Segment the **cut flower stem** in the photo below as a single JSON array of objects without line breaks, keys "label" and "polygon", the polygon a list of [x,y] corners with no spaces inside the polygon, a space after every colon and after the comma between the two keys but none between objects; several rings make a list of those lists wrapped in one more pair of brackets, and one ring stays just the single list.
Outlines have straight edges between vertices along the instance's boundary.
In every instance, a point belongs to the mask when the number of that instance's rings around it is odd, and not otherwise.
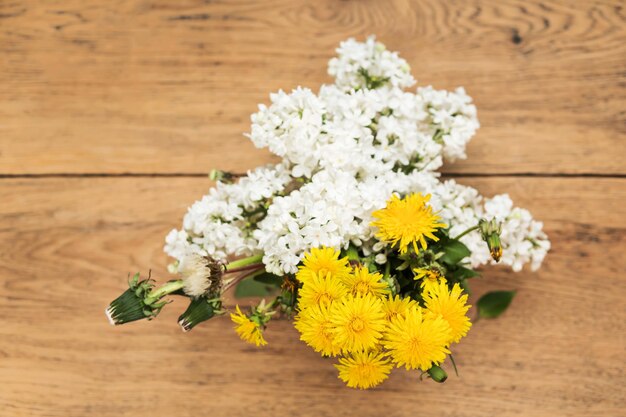
[{"label": "cut flower stem", "polygon": [[231,272],[235,269],[247,266],[253,264],[257,264],[261,262],[263,258],[263,253],[258,255],[254,255],[249,257],[236,260],[231,262],[226,265],[226,272]]},{"label": "cut flower stem", "polygon": [[479,228],[479,225],[475,225],[467,229],[452,239],[457,240],[458,240],[469,233]]},{"label": "cut flower stem", "polygon": [[181,279],[167,282],[157,289],[153,290],[148,294],[144,300],[145,304],[151,304],[167,295],[182,289],[184,285],[184,281]]}]

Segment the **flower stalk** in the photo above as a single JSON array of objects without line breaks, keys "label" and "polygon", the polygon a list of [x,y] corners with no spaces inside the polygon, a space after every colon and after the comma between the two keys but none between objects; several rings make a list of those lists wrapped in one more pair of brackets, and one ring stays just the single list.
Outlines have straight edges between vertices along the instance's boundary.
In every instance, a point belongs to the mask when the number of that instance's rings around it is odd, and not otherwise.
[{"label": "flower stalk", "polygon": [[458,240],[469,233],[470,233],[475,230],[479,229],[479,225],[475,225],[467,229],[452,239],[457,240]]},{"label": "flower stalk", "polygon": [[236,269],[249,266],[253,264],[261,264],[263,257],[263,253],[258,255],[254,255],[246,258],[242,258],[231,262],[225,265],[226,273],[231,272],[236,272]]},{"label": "flower stalk", "polygon": [[184,285],[184,281],[181,279],[167,282],[157,289],[152,291],[148,294],[144,300],[145,304],[152,304],[167,295],[182,289]]}]

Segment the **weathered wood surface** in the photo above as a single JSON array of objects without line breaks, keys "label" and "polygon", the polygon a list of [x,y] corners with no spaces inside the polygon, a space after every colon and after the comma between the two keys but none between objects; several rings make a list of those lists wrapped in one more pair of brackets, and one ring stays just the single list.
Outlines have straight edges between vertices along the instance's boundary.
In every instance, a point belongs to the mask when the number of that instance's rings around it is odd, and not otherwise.
[{"label": "weathered wood surface", "polygon": [[455,352],[461,373],[442,385],[421,382],[415,373],[397,371],[381,388],[364,393],[344,388],[331,364],[303,345],[287,321],[273,323],[267,335],[271,345],[259,351],[240,342],[227,319],[214,320],[183,335],[174,321],[185,305],[170,305],[156,321],[113,328],[104,320],[103,307],[123,289],[125,273],[152,269],[155,277],[165,278],[166,258],[161,250],[164,233],[178,225],[188,205],[203,194],[210,184],[201,178],[0,178],[0,417],[169,416],[404,416],[426,414],[449,416],[620,416],[626,408],[625,333],[626,164],[622,161],[626,151],[626,29],[623,2],[616,1],[332,1],[206,1],[0,0],[0,175],[45,174],[203,174],[213,167],[241,171],[271,160],[267,152],[256,150],[242,134],[249,129],[249,114],[274,90],[327,83],[326,64],[338,42],[350,36],[362,38],[371,33],[408,59],[420,84],[450,89],[463,84],[476,101],[483,127],[469,147],[468,160],[446,167],[446,172],[460,174],[602,174],[610,178],[539,178],[525,177],[457,178],[489,195],[505,191],[543,221],[554,245],[541,272],[514,274],[501,268],[489,268],[473,287],[477,296],[491,289],[519,289],[512,308],[500,320],[479,322]]},{"label": "weathered wood surface", "polygon": [[276,89],[291,89],[300,84],[314,88],[327,81],[326,64],[338,42],[350,36],[362,38],[371,33],[407,58],[421,84],[450,89],[462,84],[475,99],[483,127],[469,148],[469,159],[446,168],[449,173],[567,173],[626,174],[626,165],[615,155],[626,155],[625,105],[626,37],[625,12],[622,1],[491,0],[487,1],[295,1],[291,0],[207,2],[202,0],[166,1],[56,0],[47,2],[4,0],[0,2],[0,174],[47,173],[207,173],[211,168],[236,169],[252,167],[269,159],[265,152],[256,150],[242,134],[249,130],[249,114]]},{"label": "weathered wood surface", "polygon": [[152,269],[155,277],[164,278],[166,259],[160,249],[164,233],[177,225],[187,206],[210,186],[207,180],[196,178],[57,178],[0,180],[0,325],[0,415],[10,417],[33,416],[83,417],[204,416],[412,416],[421,414],[449,416],[623,416],[626,379],[623,363],[626,326],[624,322],[626,218],[623,203],[626,198],[626,179],[546,178],[459,179],[489,196],[507,190],[516,202],[544,221],[554,246],[541,272],[515,274],[499,268],[488,268],[474,286],[476,296],[490,289],[519,289],[512,308],[499,320],[479,322],[455,352],[461,374],[442,385],[420,381],[417,374],[398,370],[382,387],[366,393],[344,388],[331,364],[302,344],[288,322],[272,323],[267,335],[269,347],[258,350],[239,341],[227,319],[216,319],[183,335],[175,321],[185,306],[179,302],[170,305],[156,321],[111,328],[103,315],[104,306],[123,289],[126,272]]}]

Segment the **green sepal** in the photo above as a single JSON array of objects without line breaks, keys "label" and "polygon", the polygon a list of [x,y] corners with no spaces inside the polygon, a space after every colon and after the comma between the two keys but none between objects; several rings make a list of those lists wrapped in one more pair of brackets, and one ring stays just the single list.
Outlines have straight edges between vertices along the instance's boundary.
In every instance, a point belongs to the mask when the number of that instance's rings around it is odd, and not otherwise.
[{"label": "green sepal", "polygon": [[150,319],[156,316],[160,310],[145,304],[144,299],[147,293],[149,293],[154,286],[153,282],[149,279],[139,281],[139,274],[135,274],[128,282],[129,288],[118,297],[110,303],[105,312],[112,325],[119,325],[147,318]]},{"label": "green sepal", "polygon": [[453,366],[455,373],[458,378],[459,374],[456,363],[455,362],[454,358],[452,354],[449,354],[449,357]]}]

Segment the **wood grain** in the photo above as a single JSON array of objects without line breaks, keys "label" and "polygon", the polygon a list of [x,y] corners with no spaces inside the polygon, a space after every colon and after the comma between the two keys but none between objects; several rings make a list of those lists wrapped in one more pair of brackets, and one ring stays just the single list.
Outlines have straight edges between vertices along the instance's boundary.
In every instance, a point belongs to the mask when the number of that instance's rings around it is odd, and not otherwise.
[{"label": "wood grain", "polygon": [[442,385],[419,381],[418,374],[398,371],[380,388],[366,393],[344,388],[331,364],[303,345],[287,321],[272,323],[268,333],[269,347],[259,350],[239,342],[227,319],[216,319],[183,335],[174,321],[184,307],[181,302],[170,305],[155,322],[109,327],[102,308],[122,290],[126,272],[152,268],[155,277],[164,278],[166,259],[160,250],[164,234],[178,223],[188,205],[211,185],[200,178],[61,178],[0,180],[0,367],[0,415],[11,417],[31,416],[86,417],[297,415],[302,416],[405,416],[421,414],[448,416],[619,416],[624,412],[626,377],[623,366],[626,327],[624,323],[626,218],[623,203],[626,197],[625,179],[501,178],[458,180],[476,187],[487,196],[507,190],[519,205],[527,207],[544,222],[554,246],[541,273],[513,273],[496,267],[484,271],[485,278],[474,282],[475,296],[492,289],[519,289],[512,308],[500,320],[479,322],[455,352],[461,374]]},{"label": "wood grain", "polygon": [[463,84],[478,105],[482,128],[469,149],[469,159],[447,167],[449,173],[511,173],[626,174],[622,156],[626,154],[625,115],[626,28],[623,1],[490,0],[486,1],[314,1],[271,0],[205,1],[93,0],[13,1],[0,1],[0,174],[91,173],[205,173],[215,167],[229,170],[253,167],[271,159],[267,152],[256,150],[241,134],[249,130],[249,114],[276,89],[290,89],[300,84],[314,88],[327,81],[326,64],[338,42],[352,35],[361,38],[373,33],[408,59],[420,84],[449,89]]}]

